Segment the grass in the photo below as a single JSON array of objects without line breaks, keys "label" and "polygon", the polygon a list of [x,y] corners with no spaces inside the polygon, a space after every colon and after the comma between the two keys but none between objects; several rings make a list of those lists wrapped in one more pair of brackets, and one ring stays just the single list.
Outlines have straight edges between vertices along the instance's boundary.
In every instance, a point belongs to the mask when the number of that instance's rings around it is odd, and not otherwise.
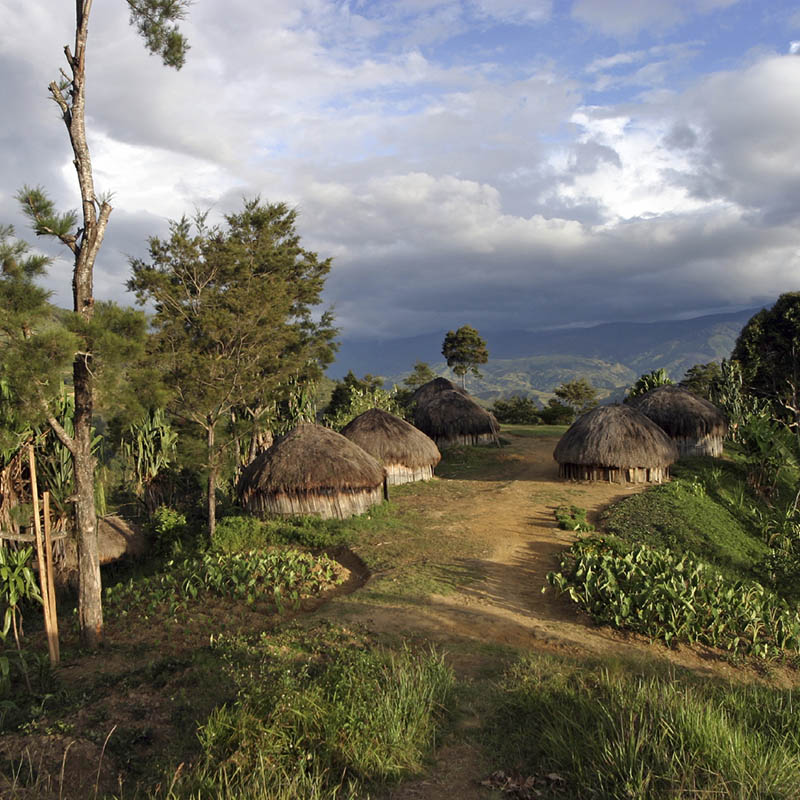
[{"label": "grass", "polygon": [[310,631],[293,627],[276,636],[250,638],[222,636],[213,643],[238,694],[236,703],[216,709],[199,731],[204,756],[195,768],[175,781],[169,797],[338,797],[352,793],[359,787],[389,782],[421,771],[453,688],[453,674],[435,651],[413,652],[406,647],[394,652],[373,645],[365,636],[339,626],[322,626]]},{"label": "grass", "polygon": [[629,543],[646,544],[655,548],[668,548],[678,553],[691,553],[715,566],[731,579],[758,580],[762,577],[758,564],[768,556],[769,550],[749,511],[750,505],[757,502],[747,488],[744,470],[735,463],[708,458],[683,461],[673,469],[674,479],[669,483],[654,487],[642,493],[626,498],[607,509],[600,518],[600,528]]},{"label": "grass", "polygon": [[559,437],[570,427],[566,425],[521,425],[503,424],[501,427],[501,434],[506,434],[523,437],[532,438],[540,438]]},{"label": "grass", "polygon": [[689,672],[648,665],[610,661],[582,662],[546,655],[528,655],[512,666],[497,689],[496,706],[486,732],[495,767],[543,781],[546,775],[555,773],[564,781],[564,793],[551,796],[613,800],[663,800],[680,798],[795,799],[800,781],[800,720],[793,691],[754,686],[734,685],[695,676]]}]

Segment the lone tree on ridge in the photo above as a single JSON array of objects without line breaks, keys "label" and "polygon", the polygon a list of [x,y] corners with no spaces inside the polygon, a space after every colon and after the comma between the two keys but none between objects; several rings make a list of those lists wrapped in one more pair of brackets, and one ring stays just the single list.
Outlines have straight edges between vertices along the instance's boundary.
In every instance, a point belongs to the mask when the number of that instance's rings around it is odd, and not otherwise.
[{"label": "lone tree on ridge", "polygon": [[466,375],[469,371],[476,377],[482,377],[477,365],[488,363],[488,352],[485,340],[481,338],[478,331],[468,325],[460,327],[456,332],[451,330],[446,334],[442,348],[442,353],[445,357],[448,365],[456,375],[461,377],[462,388],[465,388],[466,380]]}]

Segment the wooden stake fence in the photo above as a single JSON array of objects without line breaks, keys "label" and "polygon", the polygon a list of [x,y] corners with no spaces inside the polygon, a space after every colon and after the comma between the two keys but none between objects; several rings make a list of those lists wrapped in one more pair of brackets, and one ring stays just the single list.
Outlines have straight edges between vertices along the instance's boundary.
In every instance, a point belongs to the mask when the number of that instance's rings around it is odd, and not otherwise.
[{"label": "wooden stake fence", "polygon": [[46,555],[43,546],[36,473],[34,449],[33,444],[28,444],[28,451],[30,468],[31,490],[33,505],[33,516],[36,548],[39,571],[39,578],[44,614],[45,630],[47,635],[50,660],[53,666],[58,664],[60,655],[59,650],[57,618],[52,563],[52,555],[50,537],[49,498],[49,492],[45,493],[44,503],[45,509],[45,523]]}]

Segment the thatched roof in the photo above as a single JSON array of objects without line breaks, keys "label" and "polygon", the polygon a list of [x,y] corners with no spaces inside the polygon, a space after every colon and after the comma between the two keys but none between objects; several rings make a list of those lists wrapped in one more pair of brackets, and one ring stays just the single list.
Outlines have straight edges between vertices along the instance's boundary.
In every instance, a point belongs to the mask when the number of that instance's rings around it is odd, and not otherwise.
[{"label": "thatched roof", "polygon": [[664,385],[656,388],[632,400],[630,404],[662,428],[669,436],[699,439],[705,436],[715,436],[724,437],[727,432],[727,424],[723,415],[713,404],[682,387],[673,385]]},{"label": "thatched roof", "polygon": [[428,466],[433,467],[440,461],[441,456],[436,445],[429,437],[406,421],[399,417],[381,409],[373,408],[361,414],[341,430],[342,434],[384,464],[400,464],[412,468]]},{"label": "thatched roof", "polygon": [[644,468],[665,467],[677,460],[678,452],[675,444],[662,429],[640,412],[627,405],[610,405],[595,408],[580,416],[560,439],[554,451],[554,458],[561,464],[576,464],[623,468]]},{"label": "thatched roof", "polygon": [[252,493],[283,494],[311,493],[324,495],[355,492],[383,485],[384,468],[371,456],[347,438],[328,428],[310,423],[302,423],[249,464],[243,471],[238,487],[239,497],[246,501]]},{"label": "thatched roof", "polygon": [[446,378],[438,377],[416,389],[410,400],[418,406],[423,405],[443,392],[452,391],[456,392],[469,398],[467,391]]},{"label": "thatched roof", "polygon": [[444,391],[436,394],[423,404],[418,404],[414,414],[414,425],[433,439],[450,439],[465,435],[474,436],[490,435],[495,437],[499,432],[499,427],[494,417],[463,392]]}]

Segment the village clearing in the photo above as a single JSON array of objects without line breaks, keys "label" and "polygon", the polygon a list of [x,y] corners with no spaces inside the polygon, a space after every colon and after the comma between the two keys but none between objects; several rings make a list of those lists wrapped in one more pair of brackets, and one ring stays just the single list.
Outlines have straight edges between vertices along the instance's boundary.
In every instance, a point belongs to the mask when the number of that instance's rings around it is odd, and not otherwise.
[{"label": "village clearing", "polygon": [[[508,427],[503,430],[504,447],[457,448],[448,452],[433,481],[392,488],[391,501],[354,525],[349,551],[339,551],[351,574],[344,585],[277,618],[257,608],[222,601],[177,611],[164,619],[135,615],[109,617],[106,648],[97,655],[81,656],[74,632],[64,634],[64,662],[35,719],[18,734],[0,737],[0,757],[6,776],[5,796],[22,798],[99,796],[144,797],[154,784],[153,765],[188,763],[197,755],[196,728],[215,706],[235,700],[233,690],[207,652],[210,633],[278,634],[286,630],[344,630],[394,649],[434,647],[456,674],[455,701],[433,755],[419,776],[393,783],[388,789],[371,789],[370,797],[390,800],[430,798],[566,797],[558,777],[514,775],[515,764],[499,764],[486,744],[485,726],[493,711],[492,691],[510,665],[528,654],[556,655],[591,665],[597,660],[636,673],[639,668],[685,669],[701,677],[717,677],[744,684],[791,686],[797,677],[792,668],[733,661],[708,648],[681,646],[675,649],[595,624],[550,586],[543,594],[546,573],[558,568],[559,556],[577,535],[557,528],[554,512],[558,506],[573,505],[587,509],[589,520],[595,522],[601,509],[620,498],[643,490],[642,486],[561,481],[552,453],[562,429]],[[516,790],[518,782],[536,777],[542,789]],[[75,759],[61,757],[70,741]],[[15,762],[16,778],[9,789],[9,770]],[[31,647],[42,645],[34,633]]]}]

